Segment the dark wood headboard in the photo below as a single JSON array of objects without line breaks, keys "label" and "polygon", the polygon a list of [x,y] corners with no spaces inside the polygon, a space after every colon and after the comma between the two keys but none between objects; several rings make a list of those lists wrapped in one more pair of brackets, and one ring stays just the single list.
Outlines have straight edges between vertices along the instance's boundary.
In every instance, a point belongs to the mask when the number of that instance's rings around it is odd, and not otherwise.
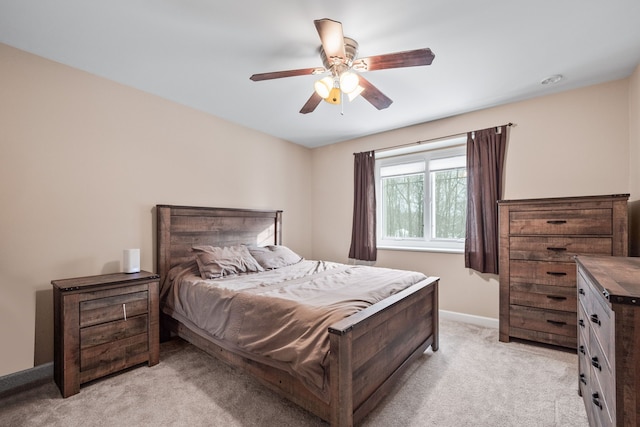
[{"label": "dark wood headboard", "polygon": [[156,271],[160,276],[162,282],[172,267],[188,260],[193,256],[191,248],[196,245],[229,246],[241,244],[262,246],[282,243],[281,225],[282,221],[282,210],[257,210],[166,205],[156,205],[157,223],[157,259]]}]

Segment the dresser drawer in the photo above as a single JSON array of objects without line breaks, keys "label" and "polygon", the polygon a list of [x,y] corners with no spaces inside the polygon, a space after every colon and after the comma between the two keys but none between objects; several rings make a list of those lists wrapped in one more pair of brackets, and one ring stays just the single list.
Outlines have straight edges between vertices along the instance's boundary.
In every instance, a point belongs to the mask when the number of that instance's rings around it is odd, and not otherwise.
[{"label": "dresser drawer", "polygon": [[541,261],[525,261],[513,260],[510,264],[510,271],[509,275],[511,283],[522,283],[570,287],[575,290],[576,278],[576,268],[574,263],[560,263]]},{"label": "dresser drawer", "polygon": [[527,237],[517,236],[515,237],[510,237],[510,251],[509,255],[511,260],[530,260],[547,261],[574,262],[574,256],[580,254],[605,255],[610,255],[612,250],[612,237]]},{"label": "dresser drawer", "polygon": [[511,235],[610,235],[612,232],[612,213],[611,209],[568,209],[564,210],[548,210],[512,211],[510,214],[509,231]]},{"label": "dresser drawer", "polygon": [[589,335],[590,337],[589,328],[590,330],[589,320],[584,307],[582,301],[579,301],[577,305],[578,307],[577,312],[578,334],[580,338],[579,342],[587,351],[589,348]]},{"label": "dresser drawer", "polygon": [[592,387],[590,355],[587,344],[586,346],[583,340],[584,336],[580,330],[578,332],[578,348],[577,352],[578,356],[579,388],[580,392],[583,396],[589,394]]},{"label": "dresser drawer", "polygon": [[520,305],[562,311],[576,312],[577,302],[576,293],[574,289],[569,287],[544,285],[514,283],[511,288],[510,297],[510,303],[514,305]]},{"label": "dresser drawer", "polygon": [[604,310],[601,304],[597,302],[592,305],[592,309],[587,308],[588,312],[586,314],[588,318],[590,326],[590,331],[589,344],[593,354],[594,348],[598,348],[607,365],[612,371],[614,360],[613,355],[615,351],[615,337],[613,325],[613,320],[610,316],[611,313]]},{"label": "dresser drawer", "polygon": [[585,400],[586,406],[590,407],[593,417],[597,420],[596,425],[604,427],[616,426],[615,402],[610,402],[609,400],[612,396],[615,400],[615,394],[610,394],[609,387],[601,383],[602,377],[600,370],[592,365],[591,368],[591,385],[590,394],[586,396],[587,400]]},{"label": "dresser drawer", "polygon": [[589,354],[592,367],[592,374],[597,378],[599,386],[605,396],[615,396],[615,379],[613,375],[613,367],[610,362],[612,357],[608,357],[600,345],[599,341],[593,335],[594,331],[591,327],[590,332]]},{"label": "dresser drawer", "polygon": [[597,347],[601,349],[602,357],[606,359],[606,364],[613,370],[613,359],[611,356],[615,351],[615,333],[614,328],[615,320],[614,318],[615,314],[605,305],[606,301],[590,280],[582,274],[578,274],[578,293],[580,302],[584,309],[584,320],[588,323],[590,332],[589,337],[589,344],[592,349]]},{"label": "dresser drawer", "polygon": [[575,312],[568,312],[551,310],[515,305],[511,305],[510,310],[510,324],[515,328],[526,329],[574,338],[574,342],[577,335],[576,316]]},{"label": "dresser drawer", "polygon": [[148,292],[146,291],[132,293],[112,296],[80,302],[80,327],[85,327],[94,325],[144,314],[148,313]]}]

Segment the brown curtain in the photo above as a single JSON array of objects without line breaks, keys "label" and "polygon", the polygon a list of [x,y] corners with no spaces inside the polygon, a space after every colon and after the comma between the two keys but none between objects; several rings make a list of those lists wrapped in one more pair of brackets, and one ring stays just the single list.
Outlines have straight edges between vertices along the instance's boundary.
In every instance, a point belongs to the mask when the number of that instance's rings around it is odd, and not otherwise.
[{"label": "brown curtain", "polygon": [[351,244],[349,252],[349,258],[358,260],[371,261],[375,261],[377,257],[376,236],[376,208],[375,185],[375,151],[354,153],[354,194],[353,217],[352,233]]},{"label": "brown curtain", "polygon": [[507,126],[502,126],[467,133],[467,189],[468,193],[465,250],[465,267],[484,273],[498,273],[498,207],[497,202],[502,196],[502,179],[507,139]]}]

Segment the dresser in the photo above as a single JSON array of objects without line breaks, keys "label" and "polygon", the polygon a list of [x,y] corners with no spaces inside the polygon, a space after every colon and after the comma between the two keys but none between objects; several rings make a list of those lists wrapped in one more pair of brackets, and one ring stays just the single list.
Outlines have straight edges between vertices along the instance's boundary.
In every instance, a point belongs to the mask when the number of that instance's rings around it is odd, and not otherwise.
[{"label": "dresser", "polygon": [[512,337],[575,349],[577,345],[577,324],[576,271],[574,257],[578,255],[626,256],[628,251],[628,231],[627,206],[628,194],[615,195],[499,201],[499,269],[500,291],[499,314],[499,340],[508,343]]},{"label": "dresser", "polygon": [[150,366],[157,364],[159,360],[159,275],[142,271],[134,274],[117,273],[52,281],[54,305],[54,378],[63,396],[67,397],[79,392],[81,384],[145,362]]},{"label": "dresser", "polygon": [[577,263],[578,327],[579,392],[583,398],[590,426],[640,426],[640,397],[637,393],[640,389],[640,258],[614,257],[596,257],[580,256],[575,259]]}]

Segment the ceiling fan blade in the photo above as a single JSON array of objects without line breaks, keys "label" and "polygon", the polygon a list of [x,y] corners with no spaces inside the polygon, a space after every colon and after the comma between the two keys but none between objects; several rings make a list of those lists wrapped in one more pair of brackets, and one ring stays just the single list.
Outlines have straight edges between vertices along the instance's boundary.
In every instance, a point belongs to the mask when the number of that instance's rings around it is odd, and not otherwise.
[{"label": "ceiling fan blade", "polygon": [[365,89],[361,92],[361,96],[363,97],[375,107],[379,110],[384,109],[390,106],[393,101],[385,95],[371,83],[360,75],[359,76],[359,84]]},{"label": "ceiling fan blade", "polygon": [[353,68],[362,71],[371,71],[385,69],[418,66],[430,65],[436,55],[428,48],[414,50],[394,53],[374,56],[364,58],[360,58],[354,61]]},{"label": "ceiling fan blade", "polygon": [[310,98],[309,98],[300,111],[300,113],[305,114],[313,112],[322,100],[322,97],[319,95],[314,91]]},{"label": "ceiling fan blade", "polygon": [[250,78],[250,80],[255,81],[260,81],[274,79],[297,76],[319,74],[327,71],[321,67],[320,68],[316,67],[314,68],[310,68],[291,70],[272,72],[253,74]]},{"label": "ceiling fan blade", "polygon": [[340,62],[346,62],[346,55],[345,51],[343,30],[340,22],[324,18],[326,19],[314,20],[314,23],[320,37],[323,49],[330,63],[334,63],[334,59],[339,59]]}]

